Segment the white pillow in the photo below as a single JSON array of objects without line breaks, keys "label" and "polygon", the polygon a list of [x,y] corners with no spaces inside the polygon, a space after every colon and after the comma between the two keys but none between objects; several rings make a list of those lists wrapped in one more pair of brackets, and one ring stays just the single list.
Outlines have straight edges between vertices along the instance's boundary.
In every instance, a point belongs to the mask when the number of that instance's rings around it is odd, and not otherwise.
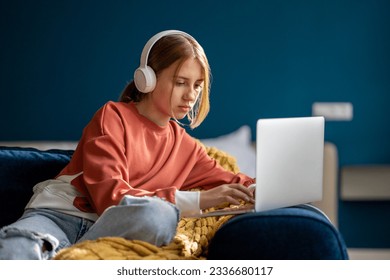
[{"label": "white pillow", "polygon": [[251,130],[249,126],[245,125],[235,131],[231,133],[214,138],[200,139],[201,142],[207,146],[214,147],[226,152],[235,157],[241,172],[251,177],[255,177],[255,173],[256,155],[254,147],[252,145],[251,134]]}]

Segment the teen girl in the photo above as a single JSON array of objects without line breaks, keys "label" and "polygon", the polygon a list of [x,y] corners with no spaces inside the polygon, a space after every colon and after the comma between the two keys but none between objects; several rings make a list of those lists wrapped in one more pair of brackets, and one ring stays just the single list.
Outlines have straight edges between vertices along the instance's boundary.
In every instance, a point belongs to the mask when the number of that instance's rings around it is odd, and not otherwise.
[{"label": "teen girl", "polygon": [[[209,96],[210,74],[208,61],[203,49],[193,37],[183,32],[171,30],[156,34],[146,44],[141,57],[141,66],[136,70],[133,81],[126,86],[118,102],[109,102],[99,109],[84,130],[78,146],[70,162],[55,179],[44,181],[34,186],[34,194],[20,220],[0,230],[0,259],[50,259],[61,249],[77,242],[107,236],[119,236],[129,239],[143,240],[159,246],[169,243],[174,236],[179,218],[225,202],[238,204],[240,199],[253,202],[253,193],[247,187],[255,181],[244,174],[233,174],[225,170],[209,157],[201,145],[180,126],[179,120],[187,117],[192,128],[198,127],[209,112]],[[194,188],[203,188],[201,192],[187,191]]]}]

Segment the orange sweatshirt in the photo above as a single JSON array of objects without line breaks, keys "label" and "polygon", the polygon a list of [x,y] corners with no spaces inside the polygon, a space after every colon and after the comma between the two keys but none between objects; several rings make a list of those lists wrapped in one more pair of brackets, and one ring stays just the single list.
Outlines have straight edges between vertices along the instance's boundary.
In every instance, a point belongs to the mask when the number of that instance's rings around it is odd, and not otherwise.
[{"label": "orange sweatshirt", "polygon": [[[84,130],[78,146],[70,162],[52,182],[34,190],[38,195],[47,186],[57,182],[68,183],[75,188],[73,206],[82,212],[100,214],[108,207],[118,204],[125,195],[138,196],[157,196],[175,204],[175,191],[183,191],[199,187],[206,189],[226,183],[240,183],[248,186],[253,183],[253,179],[243,174],[234,174],[223,169],[215,160],[210,158],[200,144],[175,122],[171,120],[166,127],[159,126],[138,113],[137,109],[133,103],[109,102],[99,109]],[[30,203],[34,208],[45,204],[41,198],[40,202]]]}]

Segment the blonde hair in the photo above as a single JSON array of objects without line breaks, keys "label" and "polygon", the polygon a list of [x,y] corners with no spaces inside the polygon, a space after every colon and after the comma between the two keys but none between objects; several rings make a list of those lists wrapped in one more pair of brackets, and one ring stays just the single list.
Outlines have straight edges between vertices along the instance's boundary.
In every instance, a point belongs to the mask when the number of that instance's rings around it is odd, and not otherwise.
[{"label": "blonde hair", "polygon": [[[163,37],[156,42],[150,51],[147,64],[155,71],[157,78],[158,78],[160,72],[167,68],[177,61],[179,61],[177,72],[184,61],[190,58],[195,58],[200,64],[203,70],[204,80],[203,88],[194,106],[187,116],[190,123],[189,127],[194,128],[200,125],[206,117],[210,109],[209,97],[211,81],[211,73],[209,63],[202,46],[195,39],[182,35],[177,34],[173,35],[168,35]],[[140,102],[147,94],[139,92],[135,86],[134,81],[131,81],[122,92],[119,99],[122,102]]]}]

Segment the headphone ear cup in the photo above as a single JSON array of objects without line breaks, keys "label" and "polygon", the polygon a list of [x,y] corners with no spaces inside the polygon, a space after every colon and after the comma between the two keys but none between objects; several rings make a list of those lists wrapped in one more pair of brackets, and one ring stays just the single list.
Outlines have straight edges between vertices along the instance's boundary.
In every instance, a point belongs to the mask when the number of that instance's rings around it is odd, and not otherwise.
[{"label": "headphone ear cup", "polygon": [[151,67],[147,66],[143,67],[140,67],[135,71],[134,76],[134,82],[136,87],[139,91],[143,93],[147,93],[153,91],[156,85],[156,76],[154,71]]}]

